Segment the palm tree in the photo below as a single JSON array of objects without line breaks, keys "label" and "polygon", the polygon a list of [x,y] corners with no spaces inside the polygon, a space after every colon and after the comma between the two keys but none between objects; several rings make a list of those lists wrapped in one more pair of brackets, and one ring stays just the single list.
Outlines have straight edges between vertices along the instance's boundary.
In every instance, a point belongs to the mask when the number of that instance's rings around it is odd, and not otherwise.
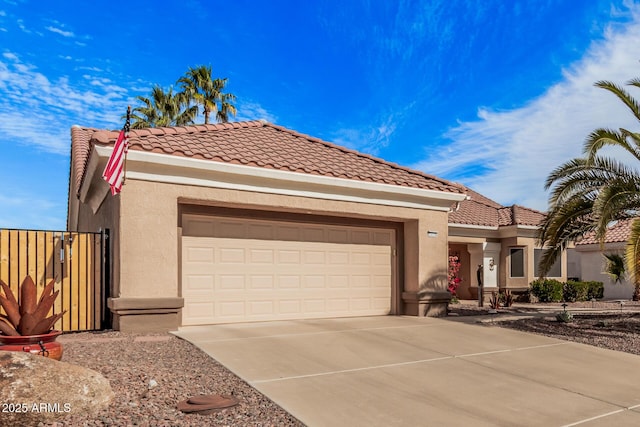
[{"label": "palm tree", "polygon": [[[545,184],[546,189],[553,187],[549,202],[549,211],[538,233],[540,244],[550,247],[545,252],[540,263],[541,271],[548,272],[554,261],[569,243],[576,241],[586,233],[593,231],[603,246],[607,227],[614,220],[638,217],[640,210],[640,176],[637,169],[630,167],[615,159],[605,155],[600,151],[607,146],[622,149],[640,162],[640,133],[635,133],[623,128],[617,130],[601,128],[590,133],[583,148],[583,157],[570,160],[552,171]],[[636,287],[634,299],[640,297],[640,219],[634,219],[632,224],[625,257],[628,272]],[[599,81],[594,85],[615,94],[628,108],[639,122],[640,120],[640,104],[625,89],[609,81]],[[628,81],[628,85],[640,88],[640,78]]]},{"label": "palm tree", "polygon": [[161,87],[157,85],[153,87],[150,98],[139,96],[137,98],[143,105],[133,109],[131,116],[132,121],[131,128],[136,129],[154,127],[177,126],[182,126],[192,124],[197,113],[197,107],[189,107],[187,99],[183,93],[178,93],[174,94],[171,86],[166,93]]},{"label": "palm tree", "polygon": [[236,115],[236,109],[232,102],[236,99],[235,95],[228,93],[222,93],[227,82],[227,78],[221,79],[213,79],[210,65],[189,68],[185,76],[181,77],[178,82],[182,89],[182,92],[189,101],[194,101],[197,105],[202,105],[205,122],[205,125],[209,123],[211,113],[215,112],[217,122],[227,122],[230,115]]}]

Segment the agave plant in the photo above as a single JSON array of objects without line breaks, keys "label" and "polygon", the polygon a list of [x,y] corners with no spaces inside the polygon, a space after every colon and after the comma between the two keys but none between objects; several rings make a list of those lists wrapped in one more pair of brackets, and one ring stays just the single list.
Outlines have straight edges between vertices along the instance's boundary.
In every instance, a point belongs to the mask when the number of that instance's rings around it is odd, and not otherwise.
[{"label": "agave plant", "polygon": [[20,302],[19,304],[9,286],[0,279],[0,286],[4,292],[4,295],[0,294],[0,304],[6,313],[6,315],[0,315],[0,332],[5,335],[14,336],[40,335],[47,333],[52,329],[54,324],[63,316],[66,311],[61,312],[48,317],[47,316],[59,293],[59,291],[52,292],[55,283],[55,279],[51,280],[45,287],[39,300],[37,298],[37,287],[30,276],[27,276],[22,283],[19,290],[20,294]]}]

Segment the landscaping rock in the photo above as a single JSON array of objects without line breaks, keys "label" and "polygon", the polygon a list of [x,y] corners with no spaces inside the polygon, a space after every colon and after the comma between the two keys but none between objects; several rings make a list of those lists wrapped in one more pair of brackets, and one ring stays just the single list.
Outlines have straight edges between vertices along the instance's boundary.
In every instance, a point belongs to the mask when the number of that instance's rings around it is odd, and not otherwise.
[{"label": "landscaping rock", "polygon": [[49,422],[70,414],[84,414],[89,415],[108,406],[114,396],[108,380],[96,371],[82,367],[23,352],[0,351],[0,425],[23,426],[34,426],[41,422]]}]

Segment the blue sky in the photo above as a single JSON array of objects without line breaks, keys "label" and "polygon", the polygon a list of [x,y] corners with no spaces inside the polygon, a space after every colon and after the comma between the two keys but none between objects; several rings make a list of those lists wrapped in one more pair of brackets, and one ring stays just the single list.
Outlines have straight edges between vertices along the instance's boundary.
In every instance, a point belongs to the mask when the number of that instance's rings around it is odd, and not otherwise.
[{"label": "blue sky", "polygon": [[525,1],[479,0],[387,1],[383,0],[315,1],[168,1],[112,0],[108,2],[0,0],[0,228],[65,229],[71,125],[118,129],[127,105],[137,106],[135,96],[148,95],[154,83],[167,89],[192,66],[211,65],[215,76],[229,78],[227,90],[237,96],[238,120],[262,119],[466,185],[505,205],[516,203],[545,211],[548,201],[542,185],[549,172],[564,161],[579,155],[586,135],[597,127],[624,127],[637,130],[637,123],[610,93],[592,87],[596,80],[611,80],[621,84],[640,74],[640,2],[624,1],[539,0]]}]

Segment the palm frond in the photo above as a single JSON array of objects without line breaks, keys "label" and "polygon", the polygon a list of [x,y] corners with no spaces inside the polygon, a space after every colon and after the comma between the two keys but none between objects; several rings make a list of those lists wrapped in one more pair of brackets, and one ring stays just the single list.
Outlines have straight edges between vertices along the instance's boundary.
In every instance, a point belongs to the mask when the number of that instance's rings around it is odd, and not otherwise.
[{"label": "palm frond", "polygon": [[[625,89],[618,85],[609,81],[599,81],[595,83],[595,86],[609,91],[617,96],[629,109],[636,118],[638,120],[640,120],[640,106],[638,103]],[[634,83],[634,80],[630,81]]]},{"label": "palm frond", "polygon": [[[597,129],[590,134],[585,142],[584,149],[584,153],[591,162],[599,153],[601,149],[608,146],[619,147],[627,151],[638,160],[640,160],[640,150],[637,141],[630,132],[624,129],[616,130],[600,128],[602,129]],[[632,143],[627,140],[632,139]]]},{"label": "palm frond", "polygon": [[625,255],[625,259],[627,267],[627,272],[631,281],[637,287],[640,282],[640,219],[635,219],[631,225],[629,238],[627,241]]}]

